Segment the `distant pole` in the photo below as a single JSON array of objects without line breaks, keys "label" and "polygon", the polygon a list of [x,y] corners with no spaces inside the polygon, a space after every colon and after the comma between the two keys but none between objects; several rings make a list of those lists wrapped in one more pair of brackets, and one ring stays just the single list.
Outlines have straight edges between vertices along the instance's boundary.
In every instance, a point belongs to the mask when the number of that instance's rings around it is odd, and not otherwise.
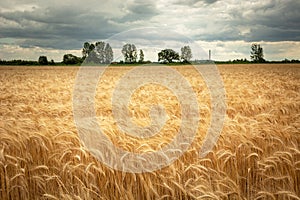
[{"label": "distant pole", "polygon": [[209,62],[211,59],[211,50],[209,50]]}]

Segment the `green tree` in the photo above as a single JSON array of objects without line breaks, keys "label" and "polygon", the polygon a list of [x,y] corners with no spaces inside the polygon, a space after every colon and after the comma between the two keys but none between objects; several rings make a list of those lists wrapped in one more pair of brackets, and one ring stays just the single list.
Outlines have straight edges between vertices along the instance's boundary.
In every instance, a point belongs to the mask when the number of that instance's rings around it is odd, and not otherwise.
[{"label": "green tree", "polygon": [[104,63],[108,64],[112,63],[113,59],[113,51],[109,43],[107,43],[104,50],[105,55],[105,59]]},{"label": "green tree", "polygon": [[143,50],[140,50],[139,59],[139,63],[143,63],[144,61],[144,54]]},{"label": "green tree", "polygon": [[106,63],[107,64],[111,63],[113,60],[113,52],[111,47],[109,43],[106,43],[102,41],[98,42],[94,43],[96,44],[91,44],[87,42],[85,43],[82,51],[83,57],[87,63],[104,64]]},{"label": "green tree", "polygon": [[82,56],[84,60],[88,55],[89,53],[89,50],[90,44],[87,42],[85,42],[83,46],[82,52]]},{"label": "green tree", "polygon": [[40,56],[38,60],[38,63],[41,65],[48,65],[48,60],[46,56]]},{"label": "green tree", "polygon": [[255,43],[251,45],[251,48],[250,57],[253,62],[262,63],[260,62],[265,62],[263,51],[263,48],[259,45],[261,44],[255,44]]},{"label": "green tree", "polygon": [[83,46],[82,52],[83,58],[84,60],[87,56],[88,58],[88,56],[90,53],[91,52],[95,49],[95,45],[93,44],[91,44],[87,42],[85,42]]},{"label": "green tree", "polygon": [[180,58],[179,54],[172,49],[166,49],[162,50],[162,51],[158,53],[158,61],[161,61],[171,63],[174,61],[172,60],[180,60]]},{"label": "green tree", "polygon": [[93,49],[85,59],[85,62],[88,63],[100,64],[100,60],[97,54],[95,48],[94,51]]},{"label": "green tree", "polygon": [[101,41],[100,42],[96,42],[95,46],[95,50],[98,58],[99,63],[104,63],[105,61],[105,49],[104,51],[105,47],[105,42]]},{"label": "green tree", "polygon": [[124,57],[125,61],[125,63],[135,63],[137,59],[137,50],[134,44],[125,44],[122,49],[122,53]]},{"label": "green tree", "polygon": [[192,52],[190,47],[189,46],[185,46],[181,48],[181,60],[182,58],[183,62],[187,62],[186,63],[190,61],[192,57]]},{"label": "green tree", "polygon": [[70,64],[79,64],[81,63],[81,59],[78,57],[74,55],[70,54],[65,54],[63,57],[63,63],[67,65]]}]

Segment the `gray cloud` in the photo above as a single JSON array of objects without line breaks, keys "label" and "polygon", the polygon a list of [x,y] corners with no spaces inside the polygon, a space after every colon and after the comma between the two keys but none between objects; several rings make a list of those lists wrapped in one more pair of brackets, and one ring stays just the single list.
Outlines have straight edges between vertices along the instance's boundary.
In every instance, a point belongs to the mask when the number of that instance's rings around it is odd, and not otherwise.
[{"label": "gray cloud", "polygon": [[231,15],[233,18],[232,22],[232,26],[249,26],[250,32],[242,39],[246,41],[261,41],[259,40],[268,41],[300,41],[300,12],[299,14],[300,6],[300,1],[287,0],[285,1],[270,1],[265,4],[258,4],[250,10],[240,10],[236,9],[231,11]]},{"label": "gray cloud", "polygon": [[195,6],[195,5],[200,3],[208,5],[212,4],[218,1],[219,0],[176,0],[174,3],[174,4],[183,5]]},{"label": "gray cloud", "polygon": [[108,18],[104,17],[102,13],[87,12],[84,10],[69,8],[56,8],[58,9],[52,7],[44,9],[45,8],[35,9],[32,11],[16,11],[0,13],[0,18],[4,19],[12,25],[10,26],[1,26],[0,36],[3,38],[8,37],[23,38],[24,40],[21,45],[36,46],[44,46],[61,49],[68,48],[77,48],[82,45],[82,40],[90,40],[109,37],[109,36],[120,31],[120,27],[115,26],[109,22]]},{"label": "gray cloud", "polygon": [[128,22],[144,20],[148,20],[152,18],[154,16],[159,14],[159,12],[156,8],[155,4],[152,2],[144,1],[140,0],[136,0],[136,1],[123,5],[125,6],[121,9],[126,13],[126,15],[119,19],[116,20],[121,23]]},{"label": "gray cloud", "polygon": [[[184,1],[178,0],[173,3],[179,6],[178,11],[182,17],[179,17],[181,23],[190,30],[191,35],[196,39],[200,39],[210,41],[218,40],[227,41],[239,40],[250,41],[299,41],[300,29],[300,1],[288,0],[259,1],[257,0],[250,1],[228,0],[221,1],[209,0],[190,0]],[[191,13],[192,17],[185,13]],[[184,19],[189,16],[188,20]],[[202,31],[195,31],[197,29]],[[171,18],[170,14],[168,17]]]},{"label": "gray cloud", "polygon": [[[63,49],[67,49],[78,48],[82,46],[82,41],[91,40],[98,40],[105,39],[117,33],[132,27],[133,28],[138,25],[128,25],[128,23],[139,21],[145,21],[150,19],[159,13],[154,4],[138,0],[125,4],[113,4],[102,9],[100,5],[98,10],[91,5],[83,7],[81,5],[71,4],[67,6],[54,7],[50,5],[46,5],[38,6],[27,11],[14,10],[2,12],[0,14],[0,25],[1,29],[0,34],[1,38],[11,37],[24,39],[21,43],[17,43],[23,46],[36,46]],[[109,15],[110,10],[115,10],[119,11],[120,15]],[[1,19],[7,23],[5,24],[1,24]],[[11,26],[6,26],[8,22]]]}]

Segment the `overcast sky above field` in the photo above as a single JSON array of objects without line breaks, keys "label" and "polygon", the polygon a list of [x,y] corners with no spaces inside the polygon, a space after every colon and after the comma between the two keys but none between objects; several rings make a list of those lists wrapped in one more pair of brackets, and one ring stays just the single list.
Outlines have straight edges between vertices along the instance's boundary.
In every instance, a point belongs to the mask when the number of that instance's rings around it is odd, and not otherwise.
[{"label": "overcast sky above field", "polygon": [[[249,58],[250,46],[254,41],[260,43],[264,49],[266,60],[300,59],[300,0],[183,0],[158,0],[154,1],[136,0],[112,0],[108,1],[100,0],[81,1],[73,0],[0,0],[0,59],[8,60],[13,59],[22,59],[37,60],[40,55],[45,55],[50,59],[61,62],[63,54],[70,53],[81,56],[81,49],[84,41],[97,41],[104,40],[118,33],[136,28],[151,27],[156,27],[160,30],[167,29],[173,30],[192,39],[207,52],[211,48],[213,60],[226,60],[240,58]],[[176,49],[180,38],[172,37],[172,34],[147,36],[138,41],[140,35],[136,34],[137,49],[145,49],[145,59],[156,60],[156,52],[151,52],[151,44],[160,44],[164,47],[171,47]],[[198,57],[194,52],[194,59]]]}]

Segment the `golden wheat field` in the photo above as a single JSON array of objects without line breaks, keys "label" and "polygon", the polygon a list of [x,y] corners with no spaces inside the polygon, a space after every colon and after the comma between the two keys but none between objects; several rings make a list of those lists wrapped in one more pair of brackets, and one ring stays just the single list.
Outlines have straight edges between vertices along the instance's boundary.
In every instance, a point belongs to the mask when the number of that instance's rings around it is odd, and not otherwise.
[{"label": "golden wheat field", "polygon": [[[250,65],[222,65],[218,66],[225,87],[227,108],[225,122],[220,136],[214,148],[204,158],[198,155],[204,137],[210,125],[211,113],[211,101],[208,88],[200,75],[191,66],[180,66],[174,67],[190,82],[197,97],[200,111],[200,120],[195,139],[189,148],[180,158],[170,165],[154,172],[140,173],[128,173],[111,169],[96,159],[80,142],[74,120],[72,106],[73,90],[78,67],[0,67],[0,199],[129,199],[223,199],[268,199],[272,200],[289,199],[300,200],[300,65],[292,64],[252,64]],[[166,123],[157,135],[147,139],[137,139],[119,131],[112,114],[111,97],[116,83],[131,67],[116,67],[107,69],[99,81],[95,98],[97,119],[104,132],[116,146],[135,153],[154,151],[169,143],[181,126],[180,105],[176,97],[168,88],[155,84],[147,84],[135,90],[128,105],[133,122],[142,127],[150,124],[149,111],[152,104],[162,104],[168,116]]]}]

